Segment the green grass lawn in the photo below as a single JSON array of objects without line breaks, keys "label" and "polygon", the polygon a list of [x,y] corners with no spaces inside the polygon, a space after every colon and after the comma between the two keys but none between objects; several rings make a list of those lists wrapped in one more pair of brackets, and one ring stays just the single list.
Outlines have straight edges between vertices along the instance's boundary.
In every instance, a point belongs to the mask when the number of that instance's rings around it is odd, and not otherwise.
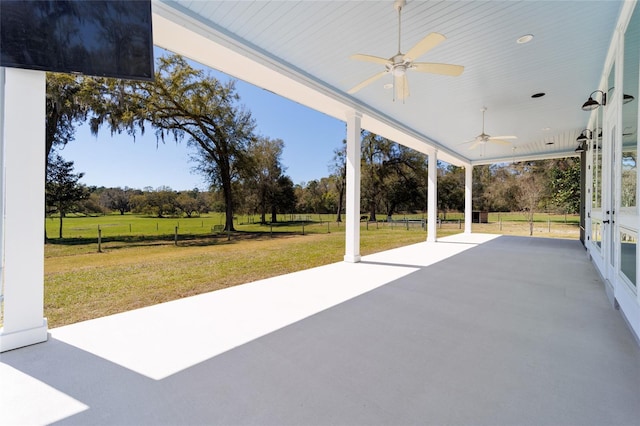
[{"label": "green grass lawn", "polygon": [[[228,287],[252,281],[340,261],[344,255],[344,224],[336,224],[334,215],[284,215],[278,218],[290,222],[262,225],[258,223],[258,217],[237,216],[235,223],[236,231],[228,236],[222,233],[212,233],[212,227],[224,223],[221,215],[213,214],[195,218],[161,218],[141,217],[129,214],[94,217],[69,217],[64,220],[64,239],[57,239],[58,219],[45,219],[50,243],[45,245],[45,313],[51,328]],[[361,222],[361,254],[365,255],[426,240],[426,231],[417,223],[371,223]],[[524,236],[528,228],[522,214],[500,215],[505,226],[498,226],[497,214],[490,214],[490,224],[474,224],[473,232],[508,233]],[[555,236],[573,238],[577,228],[574,217],[565,225],[563,216],[553,217],[553,230],[564,229],[558,236],[547,231],[549,216],[540,214],[540,236]],[[451,221],[438,227],[438,237],[460,232],[464,225],[456,222],[459,217],[447,215]],[[97,250],[98,225],[102,232],[102,253]],[[405,216],[409,219],[423,219],[423,214]],[[178,226],[178,244],[174,243],[174,234]],[[403,215],[393,219],[405,220]]]},{"label": "green grass lawn", "polygon": [[[211,225],[220,223],[217,216],[176,220],[114,215],[94,218],[79,217],[65,219],[64,239],[51,238],[45,249],[45,314],[51,327],[59,326],[228,287],[260,279],[340,261],[344,255],[344,225],[333,222],[295,222],[271,226],[240,222],[236,226],[237,232],[231,234],[229,241],[226,234],[211,234]],[[361,226],[361,253],[364,255],[426,240],[426,231],[419,225],[406,226],[402,224],[367,224],[363,222]],[[102,253],[97,252],[97,224],[103,231]],[[178,246],[174,245],[175,226],[179,226]],[[459,231],[444,229],[442,234],[451,234]],[[55,235],[48,229],[48,236]]]}]

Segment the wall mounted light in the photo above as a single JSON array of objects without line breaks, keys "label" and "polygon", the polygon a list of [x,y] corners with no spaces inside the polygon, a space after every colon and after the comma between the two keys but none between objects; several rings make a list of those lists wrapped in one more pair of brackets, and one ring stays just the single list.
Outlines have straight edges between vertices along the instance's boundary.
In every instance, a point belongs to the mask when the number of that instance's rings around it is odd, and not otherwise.
[{"label": "wall mounted light", "polygon": [[582,143],[581,142],[575,150],[576,153],[581,153],[585,152],[585,144]]},{"label": "wall mounted light", "polygon": [[[593,135],[592,131],[588,129],[584,129],[581,133],[576,140],[577,142],[581,144],[585,142],[589,139],[591,139]],[[587,131],[589,135],[587,137]]]},{"label": "wall mounted light", "polygon": [[[606,93],[600,90],[594,90],[590,95],[588,100],[583,104],[582,109],[585,111],[589,111],[597,109],[600,106],[606,106],[606,101],[607,97]],[[602,96],[600,97],[602,97],[601,102],[599,102],[593,99],[593,95],[599,92]]]},{"label": "wall mounted light", "polygon": [[634,96],[627,94],[623,94],[623,104],[627,104],[631,102],[635,99]]}]

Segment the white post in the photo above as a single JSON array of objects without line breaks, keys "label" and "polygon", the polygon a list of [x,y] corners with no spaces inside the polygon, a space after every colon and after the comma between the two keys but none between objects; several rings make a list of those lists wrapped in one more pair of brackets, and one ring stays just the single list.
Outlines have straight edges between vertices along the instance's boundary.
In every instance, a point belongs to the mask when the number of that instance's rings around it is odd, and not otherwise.
[{"label": "white post", "polygon": [[361,147],[361,119],[362,115],[359,112],[353,111],[347,115],[347,139],[346,188],[346,205],[345,234],[346,236],[344,261],[348,262],[355,263],[360,261],[360,169]]},{"label": "white post", "polygon": [[428,203],[427,201],[428,217],[427,242],[436,242],[437,224],[437,150],[434,150],[428,154]]},{"label": "white post", "polygon": [[42,342],[47,340],[47,320],[43,318],[44,278],[44,232],[43,227],[44,213],[45,147],[45,110],[46,80],[44,72],[6,68],[5,74],[4,99],[0,99],[4,116],[3,124],[4,160],[4,188],[2,192],[4,204],[4,290],[4,324],[0,331],[0,352]]},{"label": "white post", "polygon": [[465,222],[465,226],[464,233],[472,233],[472,189],[473,179],[472,175],[473,167],[471,164],[465,165],[465,210],[464,214]]}]

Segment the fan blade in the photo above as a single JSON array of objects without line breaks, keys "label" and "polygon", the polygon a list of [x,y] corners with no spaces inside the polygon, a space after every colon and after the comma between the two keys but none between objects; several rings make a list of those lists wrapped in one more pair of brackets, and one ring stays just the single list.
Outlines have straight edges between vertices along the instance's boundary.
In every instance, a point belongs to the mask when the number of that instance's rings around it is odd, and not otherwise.
[{"label": "fan blade", "polygon": [[482,143],[482,140],[480,139],[476,139],[475,142],[467,149],[471,150],[478,146],[478,145]]},{"label": "fan blade", "polygon": [[380,78],[384,75],[387,74],[388,71],[385,70],[367,79],[350,89],[347,93],[352,94],[356,93],[357,92],[366,86],[372,83]]},{"label": "fan blade", "polygon": [[447,38],[443,35],[438,33],[430,33],[410,49],[404,56],[405,61],[411,61],[416,59],[435,47],[445,40]]},{"label": "fan blade", "polygon": [[493,138],[489,138],[489,140],[490,142],[502,145],[511,145],[511,142],[510,142],[496,138],[492,137]]},{"label": "fan blade", "polygon": [[409,91],[408,80],[406,74],[394,77],[394,81],[395,97],[396,100],[404,100],[409,97]]},{"label": "fan blade", "polygon": [[381,64],[384,65],[390,64],[392,62],[387,59],[375,56],[363,54],[355,54],[350,56],[350,59]]},{"label": "fan blade", "polygon": [[517,136],[494,136],[489,138],[491,140],[497,139],[506,140],[512,140],[517,139]]},{"label": "fan blade", "polygon": [[447,64],[433,63],[413,63],[411,68],[417,71],[451,76],[457,76],[461,75],[464,70],[464,66]]}]

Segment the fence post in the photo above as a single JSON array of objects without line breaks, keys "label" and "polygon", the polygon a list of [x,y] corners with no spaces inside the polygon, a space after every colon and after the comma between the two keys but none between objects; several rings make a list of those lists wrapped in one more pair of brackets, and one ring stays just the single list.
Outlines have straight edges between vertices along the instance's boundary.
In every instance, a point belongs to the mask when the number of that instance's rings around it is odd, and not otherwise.
[{"label": "fence post", "polygon": [[458,219],[459,230],[460,228],[461,230],[461,219]]},{"label": "fence post", "polygon": [[100,227],[98,224],[98,252],[101,253],[102,251],[101,246],[102,232]]},{"label": "fence post", "polygon": [[177,244],[178,238],[178,226],[175,227],[174,238],[174,245],[179,245]]},{"label": "fence post", "polygon": [[408,232],[409,228],[409,222],[406,218],[405,216],[406,229]]},{"label": "fence post", "polygon": [[551,232],[550,219],[550,213],[548,216],[548,232]]},{"label": "fence post", "polygon": [[273,237],[272,224],[271,222],[270,224],[270,235],[271,239]]},{"label": "fence post", "polygon": [[129,224],[129,228],[130,234],[132,232],[132,228],[131,224]]},{"label": "fence post", "polygon": [[156,230],[158,231],[159,230],[159,226],[157,221],[156,226]]},{"label": "fence post", "polygon": [[302,234],[304,237],[305,233],[304,227],[305,227],[304,222],[303,221],[302,226]]},{"label": "fence post", "polygon": [[328,219],[327,224],[327,233],[330,233],[330,222]]}]

